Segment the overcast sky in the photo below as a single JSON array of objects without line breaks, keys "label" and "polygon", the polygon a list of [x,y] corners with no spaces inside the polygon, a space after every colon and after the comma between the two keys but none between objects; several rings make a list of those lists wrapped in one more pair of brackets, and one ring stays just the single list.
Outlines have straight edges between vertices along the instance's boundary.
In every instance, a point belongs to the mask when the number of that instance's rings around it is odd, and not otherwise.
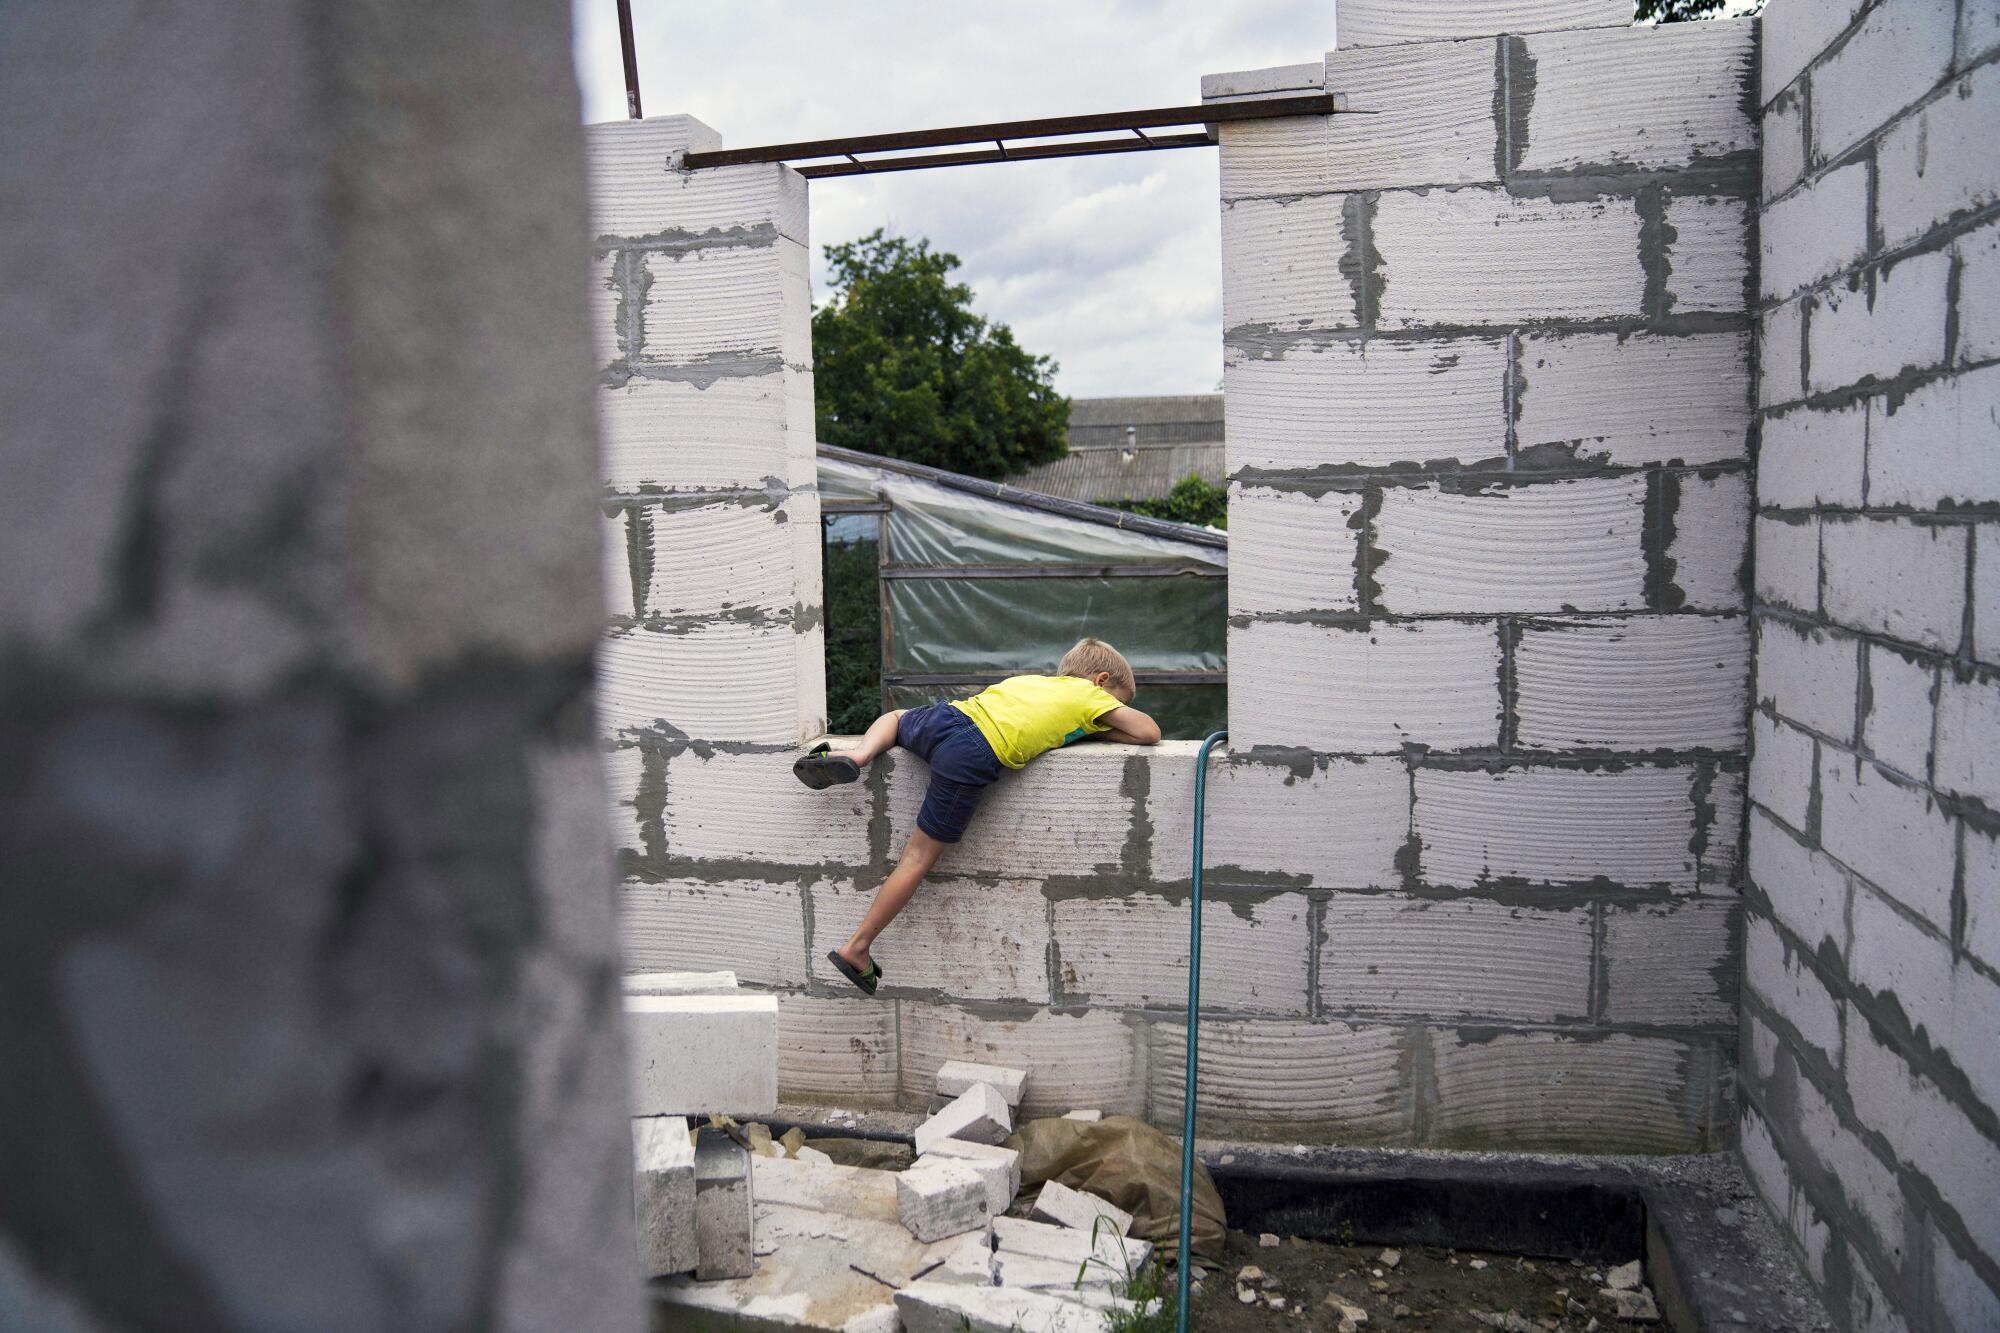
[{"label": "overcast sky", "polygon": [[[688,112],[717,128],[729,146],[1198,102],[1201,74],[1318,60],[1331,43],[1331,0],[1020,0],[1007,4],[737,0],[702,5],[632,0],[643,100],[649,114]],[[1074,396],[1212,392],[1220,380],[1219,219],[1214,149],[1195,149],[820,180],[811,185],[815,300],[826,290],[822,247],[884,226],[956,253],[981,313],[1010,324],[1025,348],[1057,359],[1059,389]],[[624,97],[614,0],[574,0],[578,67],[587,121],[623,118]]]}]

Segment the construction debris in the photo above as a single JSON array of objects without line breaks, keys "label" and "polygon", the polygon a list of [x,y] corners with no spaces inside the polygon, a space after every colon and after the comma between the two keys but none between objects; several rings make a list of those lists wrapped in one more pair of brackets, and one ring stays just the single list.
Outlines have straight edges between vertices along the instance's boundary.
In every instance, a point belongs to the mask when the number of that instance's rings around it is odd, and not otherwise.
[{"label": "construction debris", "polygon": [[1044,1184],[1035,1204],[1032,1215],[1037,1218],[1089,1232],[1106,1233],[1122,1237],[1129,1232],[1133,1220],[1131,1214],[1096,1196],[1051,1180]]},{"label": "construction debris", "polygon": [[995,1215],[993,1225],[998,1250],[1078,1265],[1092,1263],[1107,1266],[1122,1274],[1136,1273],[1151,1257],[1153,1246],[1147,1241],[1112,1235],[1109,1228],[1100,1228],[1094,1239],[1090,1232],[1058,1225]]},{"label": "construction debris", "polygon": [[987,1144],[1000,1144],[1012,1131],[1011,1114],[1001,1094],[989,1084],[974,1085],[918,1127],[915,1132],[915,1145],[919,1157],[929,1153],[940,1140],[955,1138]]},{"label": "construction debris", "polygon": [[919,1158],[916,1164],[895,1176],[899,1219],[915,1238],[926,1242],[942,1240],[978,1228],[984,1231],[990,1216],[986,1185],[980,1174],[968,1164],[942,1159]]},{"label": "construction debris", "polygon": [[1605,1275],[1605,1286],[1614,1290],[1636,1290],[1641,1285],[1642,1273],[1641,1260],[1635,1259],[1628,1262],[1608,1269]]},{"label": "construction debris", "polygon": [[[997,1216],[1005,1211],[1017,1193],[1018,1155],[1007,1149],[955,1140],[944,1140],[930,1154],[917,1158],[910,1169],[915,1170],[933,1164],[948,1164],[973,1171],[980,1179],[985,1195],[988,1216]],[[947,1151],[953,1145],[968,1149],[985,1149],[997,1154],[1005,1154],[1015,1160],[1010,1161],[1005,1157],[984,1157]]]},{"label": "construction debris", "polygon": [[694,1150],[695,1228],[697,1247],[696,1278],[703,1280],[745,1277],[753,1270],[753,1202],[750,1154],[726,1134],[705,1127],[698,1135]]},{"label": "construction debris", "polygon": [[1092,1123],[1101,1121],[1104,1113],[1098,1109],[1075,1109],[1065,1114],[1062,1119]]},{"label": "construction debris", "polygon": [[950,1061],[941,1066],[936,1077],[935,1093],[946,1098],[955,1098],[970,1090],[974,1085],[984,1083],[999,1093],[1010,1109],[1017,1109],[1022,1101],[1028,1077],[1027,1071],[961,1061]]},{"label": "construction debris", "polygon": [[678,1116],[636,1118],[632,1122],[634,1161],[634,1217],[643,1274],[651,1278],[692,1271],[697,1265],[695,1151],[685,1117]]}]

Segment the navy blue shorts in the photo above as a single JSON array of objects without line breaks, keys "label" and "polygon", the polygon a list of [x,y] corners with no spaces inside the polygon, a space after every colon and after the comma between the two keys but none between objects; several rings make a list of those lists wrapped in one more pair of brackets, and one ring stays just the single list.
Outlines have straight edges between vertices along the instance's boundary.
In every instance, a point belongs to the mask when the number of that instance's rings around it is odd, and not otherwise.
[{"label": "navy blue shorts", "polygon": [[897,743],[927,761],[931,770],[930,782],[917,818],[918,828],[939,841],[953,844],[961,839],[984,789],[1000,776],[1003,766],[971,717],[944,703],[906,710],[899,720]]}]

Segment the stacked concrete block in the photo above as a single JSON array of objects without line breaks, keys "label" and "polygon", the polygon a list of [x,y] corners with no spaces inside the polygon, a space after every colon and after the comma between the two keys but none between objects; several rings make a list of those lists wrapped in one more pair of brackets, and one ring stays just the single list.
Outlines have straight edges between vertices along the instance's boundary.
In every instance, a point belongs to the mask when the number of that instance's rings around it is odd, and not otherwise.
[{"label": "stacked concrete block", "polygon": [[636,1115],[723,1113],[740,1116],[769,1115],[777,1106],[777,998],[746,993],[718,995],[628,995],[624,1001],[624,1018],[631,1061],[633,1110]]},{"label": "stacked concrete block", "polygon": [[1079,1230],[1089,1235],[1109,1235],[1122,1237],[1129,1233],[1133,1219],[1131,1214],[1094,1194],[1051,1180],[1044,1183],[1034,1205],[1033,1219]]},{"label": "stacked concrete block", "polygon": [[[1737,915],[1752,645],[1746,614],[1754,418],[1751,236],[1760,187],[1753,24],[1721,22],[1635,30],[1628,7],[1553,0],[1417,5],[1345,0],[1323,85],[1370,115],[1272,122],[1221,139],[1231,480],[1244,531],[1230,621],[1231,683],[1231,757],[1211,782],[1211,894],[1224,894],[1233,922],[1214,934],[1230,963],[1204,987],[1229,1014],[1208,1107],[1216,1124],[1292,1125],[1369,1142],[1585,1143],[1595,1122],[1609,1141],[1694,1148],[1728,1140]],[[1119,917],[1123,944],[1150,938],[1148,903],[1077,896],[1055,905],[1062,994],[1167,1004],[1169,985],[1125,985],[1090,933],[1099,918]],[[1608,1078],[1612,1049],[1633,1052],[1634,1086],[1580,1110],[1506,1092],[1548,1077]],[[1150,792],[1156,878],[1185,880],[1158,831],[1188,812],[1160,762]],[[1149,1029],[1151,1113],[1178,1095],[1165,1023]],[[1158,911],[1157,974],[1174,972],[1186,907],[1169,899]],[[1296,974],[1291,903],[1306,912],[1308,967]],[[1298,1067],[1281,1081],[1258,1077],[1263,1053]],[[1809,339],[1802,318],[1795,359],[1803,379]]]},{"label": "stacked concrete block", "polygon": [[[804,986],[804,898],[800,885],[763,886],[754,875],[716,873],[707,864],[718,856],[768,862],[770,843],[731,833],[717,812],[742,810],[746,780],[760,794],[791,762],[784,752],[823,725],[817,544],[799,538],[818,529],[812,424],[805,182],[778,164],[687,172],[683,154],[719,146],[716,132],[684,115],[591,127],[596,335],[612,618],[599,653],[603,725],[612,758],[629,958],[636,967],[732,966],[754,985]],[[799,825],[829,810],[798,808]]]},{"label": "stacked concrete block", "polygon": [[2000,963],[1984,925],[1999,887],[1991,853],[2000,810],[1989,758],[2000,746],[2000,616],[1981,557],[2000,554],[2000,465],[1993,450],[1996,369],[1986,258],[2000,242],[1992,211],[2000,190],[1990,139],[2000,108],[1986,9],[1925,0],[1847,0],[1830,6],[1778,0],[1765,11],[1762,422],[1763,451],[1757,486],[1756,676],[1743,1012],[1746,1165],[1842,1327],[1976,1328],[2000,1317],[2000,1082],[1992,1037],[2000,1012]]},{"label": "stacked concrete block", "polygon": [[990,1145],[1002,1142],[1012,1131],[1012,1118],[1007,1104],[996,1090],[985,1084],[975,1084],[917,1127],[915,1134],[915,1147],[920,1156],[928,1152],[940,1141],[957,1138]]},{"label": "stacked concrete block", "polygon": [[929,1243],[977,1229],[984,1231],[991,1215],[990,1196],[985,1179],[973,1166],[921,1154],[908,1169],[895,1174],[899,1219],[915,1238]]},{"label": "stacked concrete block", "polygon": [[986,1190],[990,1215],[999,1218],[1011,1204],[1020,1187],[1020,1155],[1019,1150],[958,1138],[930,1141],[925,1159],[940,1159],[964,1165],[978,1173]]},{"label": "stacked concrete block", "polygon": [[681,1116],[636,1117],[632,1122],[634,1171],[634,1212],[642,1273],[648,1277],[660,1277],[692,1271],[699,1261],[698,1230],[696,1219],[696,1151],[686,1118]]}]

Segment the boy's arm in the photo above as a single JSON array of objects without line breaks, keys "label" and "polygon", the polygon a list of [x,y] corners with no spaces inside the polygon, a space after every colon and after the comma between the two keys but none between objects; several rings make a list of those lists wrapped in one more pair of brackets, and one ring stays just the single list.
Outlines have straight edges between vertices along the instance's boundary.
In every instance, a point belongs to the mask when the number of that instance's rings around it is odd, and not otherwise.
[{"label": "boy's arm", "polygon": [[1129,706],[1122,706],[1100,716],[1098,721],[1107,725],[1107,730],[1092,734],[1092,739],[1141,745],[1154,745],[1162,739],[1158,724],[1147,714]]}]

